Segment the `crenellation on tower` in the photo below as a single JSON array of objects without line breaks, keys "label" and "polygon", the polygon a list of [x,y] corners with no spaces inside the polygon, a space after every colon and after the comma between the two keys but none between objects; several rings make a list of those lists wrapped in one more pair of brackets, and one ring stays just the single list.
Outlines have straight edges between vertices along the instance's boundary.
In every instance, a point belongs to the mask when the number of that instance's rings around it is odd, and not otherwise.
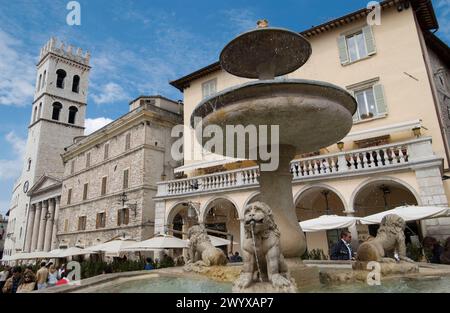
[{"label": "crenellation on tower", "polygon": [[50,53],[52,53],[66,58],[71,60],[88,66],[90,61],[90,55],[89,51],[83,52],[82,48],[78,47],[75,47],[71,45],[67,45],[62,41],[58,40],[56,37],[52,37],[41,49],[40,53],[39,62],[40,62]]}]

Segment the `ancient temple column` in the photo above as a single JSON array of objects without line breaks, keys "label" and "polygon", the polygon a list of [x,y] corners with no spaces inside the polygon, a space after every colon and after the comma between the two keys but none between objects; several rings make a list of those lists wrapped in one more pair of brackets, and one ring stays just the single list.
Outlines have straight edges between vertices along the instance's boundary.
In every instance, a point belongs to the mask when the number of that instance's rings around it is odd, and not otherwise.
[{"label": "ancient temple column", "polygon": [[40,222],[42,207],[42,202],[40,202],[36,204],[36,210],[34,219],[33,224],[32,240],[31,251],[32,252],[36,251],[37,247]]},{"label": "ancient temple column", "polygon": [[53,227],[51,239],[51,250],[56,249],[58,246],[56,234],[57,234],[57,228],[59,212],[60,201],[60,197],[59,196],[55,198],[55,208],[53,218]]},{"label": "ancient temple column", "polygon": [[36,206],[35,204],[31,204],[30,207],[26,232],[25,248],[25,252],[31,252],[32,240],[34,224],[35,215],[36,211]]},{"label": "ancient temple column", "polygon": [[41,214],[38,239],[37,251],[43,251],[44,245],[44,240],[46,223],[47,219],[46,219],[48,208],[48,202],[47,200],[43,201],[43,202]]},{"label": "ancient temple column", "polygon": [[55,200],[53,199],[49,199],[48,202],[48,212],[50,213],[50,217],[47,221],[46,224],[44,242],[44,251],[50,251],[52,235],[53,225],[54,221],[55,205]]}]

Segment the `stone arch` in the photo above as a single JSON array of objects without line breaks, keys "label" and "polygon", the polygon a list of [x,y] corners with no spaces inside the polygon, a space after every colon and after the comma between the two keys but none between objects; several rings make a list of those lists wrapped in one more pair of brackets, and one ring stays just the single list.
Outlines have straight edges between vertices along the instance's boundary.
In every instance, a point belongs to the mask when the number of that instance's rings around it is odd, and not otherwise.
[{"label": "stone arch", "polygon": [[[257,198],[261,196],[261,193],[258,191],[254,191],[256,192],[251,193],[245,201],[243,206],[242,209],[243,211],[245,207],[250,203]],[[240,212],[240,214],[243,214],[243,212]]]},{"label": "stone arch", "polygon": [[310,189],[315,188],[320,188],[327,189],[331,191],[337,195],[341,201],[344,207],[344,212],[348,212],[349,205],[346,200],[345,198],[339,190],[327,184],[323,183],[318,183],[320,184],[310,184],[305,186],[298,191],[296,193],[293,198],[294,200],[294,204],[296,204],[299,198],[302,194]]},{"label": "stone arch", "polygon": [[66,71],[65,71],[62,69],[58,69],[56,72],[57,78],[56,87],[59,88],[64,89],[64,82],[67,75]]},{"label": "stone arch", "polygon": [[419,193],[410,185],[406,182],[400,179],[394,177],[388,176],[384,176],[380,177],[370,178],[365,180],[358,185],[352,193],[349,200],[349,205],[351,206],[350,210],[354,211],[354,206],[355,200],[360,191],[362,190],[369,185],[374,183],[386,181],[387,182],[392,182],[396,183],[400,185],[409,191],[414,196],[416,200],[418,205],[421,205],[421,199]]},{"label": "stone arch", "polygon": [[204,221],[204,219],[207,213],[208,213],[207,210],[208,206],[215,201],[221,199],[226,200],[232,203],[237,211],[240,217],[240,209],[236,202],[229,197],[224,195],[219,195],[221,196],[216,196],[211,198],[207,201],[201,206],[200,211],[201,220]]},{"label": "stone arch", "polygon": [[172,222],[175,217],[179,212],[180,211],[184,208],[188,209],[187,208],[184,204],[188,202],[187,200],[180,200],[171,206],[169,210],[167,210],[165,218],[165,225],[167,225]]}]

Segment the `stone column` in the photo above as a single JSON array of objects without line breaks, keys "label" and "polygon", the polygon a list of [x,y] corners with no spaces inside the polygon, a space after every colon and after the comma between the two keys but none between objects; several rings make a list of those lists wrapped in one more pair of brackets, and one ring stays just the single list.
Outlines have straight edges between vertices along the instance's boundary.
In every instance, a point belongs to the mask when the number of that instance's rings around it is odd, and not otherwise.
[{"label": "stone column", "polygon": [[299,224],[296,216],[292,190],[292,175],[290,171],[290,161],[295,157],[295,148],[287,145],[280,145],[279,154],[279,165],[277,170],[273,171],[262,171],[260,165],[260,175],[259,179],[260,185],[260,189],[262,201],[269,205],[272,210],[274,219],[281,234],[280,238],[281,250],[285,258],[301,257],[306,250],[306,240],[303,232]]},{"label": "stone column", "polygon": [[33,230],[34,226],[34,222],[36,210],[36,205],[34,204],[33,203],[30,207],[28,219],[27,228],[26,238],[25,245],[25,252],[31,252],[32,242]]},{"label": "stone column", "polygon": [[49,199],[48,202],[48,212],[50,213],[50,217],[47,221],[46,224],[44,242],[44,251],[48,252],[49,251],[50,251],[52,235],[53,225],[54,221],[55,205],[55,200],[53,199]]},{"label": "stone column", "polygon": [[55,198],[55,208],[53,218],[53,227],[51,239],[51,250],[58,248],[57,236],[57,230],[59,211],[60,202],[60,198],[59,196]]},{"label": "stone column", "polygon": [[[352,236],[352,242],[351,242],[354,252],[356,252],[356,251],[359,246],[358,233],[356,225],[356,222],[355,225],[348,227],[348,229],[350,232]],[[353,217],[354,215],[354,211],[344,211],[345,214],[349,217]]]},{"label": "stone column", "polygon": [[40,202],[36,204],[36,210],[34,219],[33,224],[32,241],[31,248],[31,252],[33,252],[37,250],[38,237],[40,222],[42,207],[42,202]]},{"label": "stone column", "polygon": [[44,245],[45,230],[46,224],[46,217],[48,209],[48,202],[47,200],[43,201],[43,202],[41,214],[38,239],[37,251],[43,251]]}]

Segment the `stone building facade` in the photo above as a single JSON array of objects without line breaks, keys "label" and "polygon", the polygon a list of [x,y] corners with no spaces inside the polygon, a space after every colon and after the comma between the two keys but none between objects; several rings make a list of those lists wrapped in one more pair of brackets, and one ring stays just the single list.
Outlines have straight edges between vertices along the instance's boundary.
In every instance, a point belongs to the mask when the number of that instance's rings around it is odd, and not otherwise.
[{"label": "stone building facade", "polygon": [[130,237],[138,240],[149,238],[154,232],[154,205],[153,198],[156,194],[156,183],[162,177],[173,178],[173,168],[178,165],[171,157],[170,150],[172,142],[171,131],[173,126],[181,123],[180,104],[160,96],[140,97],[130,103],[130,112],[99,130],[71,145],[62,156],[65,165],[62,183],[61,200],[57,226],[57,238],[60,246],[74,246],[85,247],[104,242],[118,236]]}]

